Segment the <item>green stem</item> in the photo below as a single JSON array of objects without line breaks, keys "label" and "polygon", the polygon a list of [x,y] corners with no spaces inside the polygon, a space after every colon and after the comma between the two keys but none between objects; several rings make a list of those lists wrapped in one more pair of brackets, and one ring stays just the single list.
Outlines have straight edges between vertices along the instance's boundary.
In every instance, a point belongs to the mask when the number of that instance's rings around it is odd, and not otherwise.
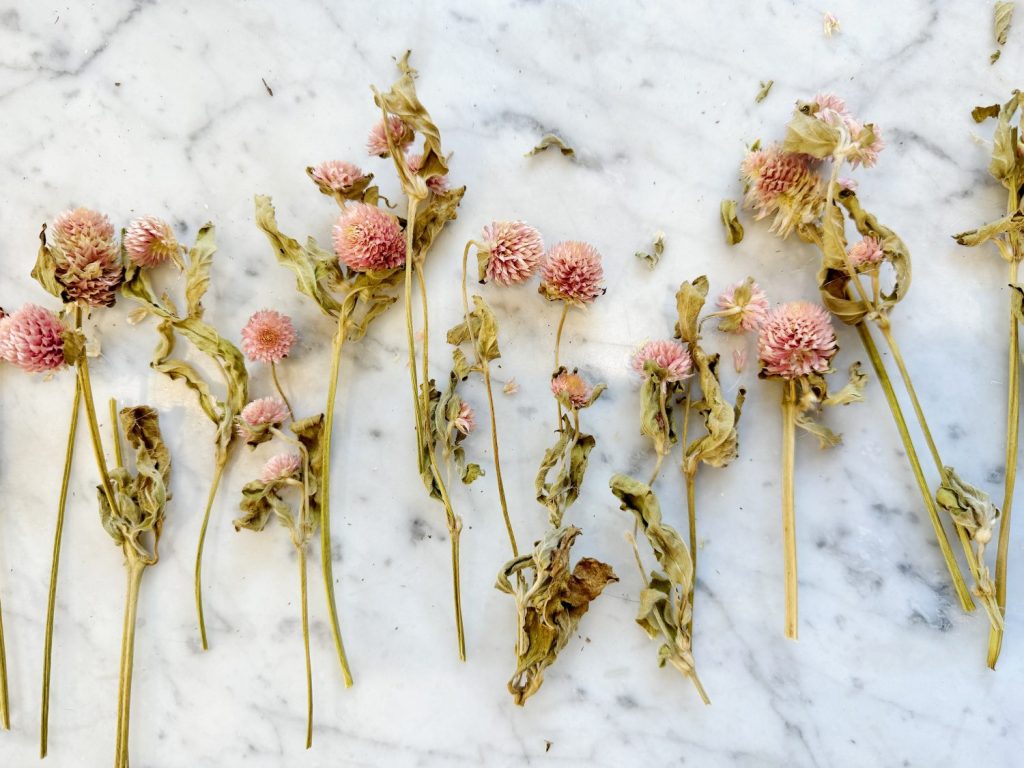
[{"label": "green stem", "polygon": [[227,452],[218,448],[214,475],[208,496],[202,521],[196,555],[194,572],[195,588],[195,600],[203,650],[208,650],[208,644],[202,598],[202,562],[206,536],[212,509],[227,461]]},{"label": "green stem", "polygon": [[294,421],[295,418],[293,409],[286,395],[285,394],[278,377],[277,367],[276,363],[271,362],[271,373],[273,382],[278,393],[288,409],[290,417]]},{"label": "green stem", "polygon": [[[560,347],[564,326],[569,309],[569,304],[563,301],[563,306],[557,328],[556,334],[554,354],[554,371],[557,372],[560,366]],[[558,426],[558,432],[562,431],[562,406],[560,401],[556,398],[556,402],[558,418],[557,422]]]},{"label": "green stem", "polygon": [[785,383],[782,404],[783,429],[782,434],[782,505],[785,595],[785,636],[795,641],[798,637],[798,603],[795,517],[794,468],[795,462],[796,382],[788,379]]},{"label": "green stem", "polygon": [[307,573],[305,543],[298,548],[298,554],[300,573],[301,611],[302,630],[305,658],[306,684],[307,720],[306,741],[306,750],[312,747],[313,710],[311,662],[309,632],[308,605]]},{"label": "green stem", "polygon": [[[78,374],[82,391],[94,454],[100,476],[102,488],[111,509],[115,514],[119,514],[118,509],[117,498],[111,483],[99,429],[92,389],[88,359],[83,353],[77,364]],[[81,329],[81,308],[75,307],[75,319],[76,329]]]},{"label": "green stem", "polygon": [[115,755],[115,768],[129,768],[129,739],[131,694],[137,609],[141,578],[146,565],[131,547],[126,547],[125,552],[127,560],[127,589],[122,648],[122,665],[119,686],[119,709],[117,743]]},{"label": "green stem", "polygon": [[6,651],[4,639],[2,612],[0,607],[0,725],[6,730],[10,730],[10,714],[8,680],[6,658]]}]

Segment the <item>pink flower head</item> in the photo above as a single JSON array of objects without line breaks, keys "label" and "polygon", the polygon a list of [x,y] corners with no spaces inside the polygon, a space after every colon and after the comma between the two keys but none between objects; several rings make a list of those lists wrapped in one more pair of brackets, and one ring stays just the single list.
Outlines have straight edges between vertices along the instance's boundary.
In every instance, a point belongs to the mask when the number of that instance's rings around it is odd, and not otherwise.
[{"label": "pink flower head", "polygon": [[778,144],[768,148],[749,152],[741,165],[741,169],[747,188],[744,205],[756,211],[755,218],[760,219],[774,215],[771,230],[785,239],[797,225],[811,222],[818,216],[824,204],[824,188],[816,169],[816,161],[808,155],[785,152]]},{"label": "pink flower head", "polygon": [[296,334],[291,320],[288,316],[273,310],[266,309],[258,311],[252,315],[241,333],[242,338],[241,347],[248,359],[268,363],[277,363],[287,356],[296,339]]},{"label": "pink flower head", "polygon": [[459,412],[456,418],[452,423],[455,429],[459,431],[462,435],[467,436],[474,430],[476,425],[475,418],[475,412],[469,404],[464,401],[461,402]]},{"label": "pink flower head", "polygon": [[64,351],[64,336],[66,329],[57,314],[34,304],[27,304],[0,321],[0,358],[12,363],[31,373],[55,371],[67,365]]},{"label": "pink flower head", "polygon": [[692,375],[692,359],[687,349],[679,342],[672,340],[647,341],[634,354],[631,361],[633,369],[645,379],[650,377],[651,373],[648,369],[653,366],[656,370],[656,377],[662,381],[671,383],[683,381]]},{"label": "pink flower head", "polygon": [[260,475],[260,481],[266,484],[294,477],[299,474],[301,467],[300,457],[296,454],[283,453],[271,457],[264,466]]},{"label": "pink flower head", "polygon": [[321,163],[312,170],[312,178],[318,183],[335,191],[343,191],[366,177],[365,173],[355,165],[346,161],[330,160]]},{"label": "pink flower head", "polygon": [[397,116],[393,115],[388,118],[386,125],[383,120],[377,122],[371,130],[367,142],[367,151],[370,156],[376,156],[385,157],[389,156],[388,136],[390,135],[393,144],[399,151],[403,151],[414,140],[414,131],[403,121]]},{"label": "pink flower head", "polygon": [[815,116],[819,119],[833,126],[837,126],[843,123],[851,117],[844,100],[834,94],[829,92],[817,94],[813,102],[816,107]]},{"label": "pink flower head", "polygon": [[241,413],[242,421],[249,427],[269,426],[278,426],[288,419],[289,414],[286,404],[280,399],[273,397],[255,399],[245,406]]},{"label": "pink flower head", "polygon": [[829,368],[830,361],[838,351],[836,337],[828,312],[823,306],[805,301],[796,301],[780,305],[768,313],[761,327],[758,346],[763,375],[794,379],[814,373],[825,373]]},{"label": "pink flower head", "polygon": [[405,263],[405,244],[402,229],[396,218],[377,207],[361,203],[348,206],[338,219],[333,230],[333,239],[335,251],[341,262],[357,272],[375,271],[397,268]]},{"label": "pink flower head", "polygon": [[863,238],[857,242],[849,249],[848,254],[851,262],[855,269],[869,271],[881,264],[884,258],[884,252],[880,243],[876,238],[868,236]]},{"label": "pink flower head", "polygon": [[152,268],[160,265],[178,253],[180,247],[169,224],[159,218],[150,216],[137,219],[130,224],[123,237],[123,246],[130,260],[141,267]]},{"label": "pink flower head", "polygon": [[[757,330],[769,310],[769,306],[766,294],[756,283],[751,280],[738,282],[721,294],[717,300],[717,306],[734,321],[725,325],[720,329],[737,332],[741,332]],[[736,295],[747,286],[749,281],[749,298]]]},{"label": "pink flower head", "polygon": [[483,228],[483,251],[487,256],[485,278],[502,286],[508,286],[524,282],[532,276],[544,255],[544,243],[539,231],[525,222],[519,221],[494,221]]},{"label": "pink flower head", "polygon": [[600,253],[590,244],[579,241],[565,241],[554,245],[549,251],[542,265],[542,276],[541,291],[547,298],[561,300],[577,304],[588,304],[605,292],[602,286],[603,272]]},{"label": "pink flower head", "polygon": [[[449,188],[448,178],[446,174],[443,176],[432,176],[426,182],[428,189],[436,194],[444,192]],[[409,154],[406,159],[409,170],[414,174],[418,174],[422,167],[424,158],[423,154],[415,153],[417,154]]]},{"label": "pink flower head", "polygon": [[564,370],[552,377],[551,384],[551,390],[557,399],[575,410],[586,406],[590,400],[593,390],[578,373]]},{"label": "pink flower head", "polygon": [[857,145],[856,149],[850,156],[850,162],[853,167],[862,165],[866,168],[872,168],[877,162],[878,156],[885,146],[880,130],[876,125],[865,126],[855,120],[850,119],[847,124],[851,141]]},{"label": "pink flower head", "polygon": [[83,208],[79,208],[59,214],[54,223],[54,246],[56,265],[56,277],[64,289],[69,299],[94,307],[111,306],[115,303],[116,290],[123,279],[123,269],[119,250],[114,240],[113,228],[105,215]]}]

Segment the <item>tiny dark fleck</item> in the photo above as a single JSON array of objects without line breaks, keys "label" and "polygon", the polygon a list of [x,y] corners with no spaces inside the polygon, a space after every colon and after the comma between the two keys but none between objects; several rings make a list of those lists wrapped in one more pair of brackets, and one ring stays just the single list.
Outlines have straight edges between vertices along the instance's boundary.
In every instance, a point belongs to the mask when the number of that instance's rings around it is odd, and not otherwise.
[{"label": "tiny dark fleck", "polygon": [[553,742],[549,741],[550,740],[545,740],[545,753],[549,752],[552,746]]},{"label": "tiny dark fleck", "polygon": [[272,89],[268,84],[265,78],[261,78],[261,80],[265,88],[268,95],[272,97],[274,94]]}]

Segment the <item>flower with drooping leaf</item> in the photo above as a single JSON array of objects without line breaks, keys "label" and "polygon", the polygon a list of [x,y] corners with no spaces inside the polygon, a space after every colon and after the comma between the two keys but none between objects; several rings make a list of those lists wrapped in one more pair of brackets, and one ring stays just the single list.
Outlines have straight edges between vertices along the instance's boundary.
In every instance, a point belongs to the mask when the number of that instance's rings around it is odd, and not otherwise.
[{"label": "flower with drooping leaf", "polygon": [[460,406],[456,419],[452,422],[455,429],[459,431],[462,435],[467,436],[474,430],[476,425],[475,416],[475,412],[469,404],[463,401]]},{"label": "flower with drooping leaf", "polygon": [[871,236],[865,236],[855,243],[847,250],[851,262],[857,271],[868,271],[877,268],[884,259],[884,251],[878,239]]},{"label": "flower with drooping leaf", "polygon": [[716,302],[721,311],[714,314],[720,318],[718,329],[727,332],[742,333],[748,331],[757,331],[769,310],[769,306],[766,293],[750,277],[746,280],[738,282],[722,293]]},{"label": "flower with drooping leaf", "polygon": [[478,258],[481,264],[480,277],[481,281],[490,281],[506,287],[524,282],[534,275],[544,255],[544,246],[543,239],[539,231],[523,221],[494,221],[483,228],[482,240],[478,245]]},{"label": "flower with drooping leaf", "polygon": [[272,430],[281,426],[290,416],[289,408],[283,400],[273,397],[265,397],[253,400],[242,409],[238,421],[238,431],[248,445],[253,446],[270,439]]},{"label": "flower with drooping leaf", "polygon": [[565,407],[574,410],[586,407],[592,397],[593,389],[577,371],[571,372],[563,369],[552,377],[550,386],[553,394]]},{"label": "flower with drooping leaf", "polygon": [[[436,194],[442,193],[449,188],[449,184],[447,175],[442,175],[438,176],[432,176],[427,179],[426,183],[429,190]],[[410,153],[406,158],[406,162],[410,172],[417,175],[423,167],[424,157],[422,153]]]},{"label": "flower with drooping leaf", "polygon": [[351,187],[366,178],[366,174],[355,164],[340,160],[329,160],[321,163],[313,168],[310,175],[319,184],[335,191],[340,192]]},{"label": "flower with drooping leaf", "polygon": [[388,157],[390,153],[388,141],[389,136],[394,146],[402,153],[414,141],[414,130],[396,115],[391,115],[386,122],[382,120],[374,125],[367,140],[367,151],[370,156]]},{"label": "flower with drooping leaf", "polygon": [[141,267],[154,268],[180,254],[181,248],[169,224],[158,217],[148,216],[134,220],[127,229],[123,237],[123,247],[130,261]]},{"label": "flower with drooping leaf", "polygon": [[362,203],[356,203],[349,206],[339,217],[333,229],[334,249],[341,262],[356,272],[380,271],[397,268],[403,265],[406,259],[404,234],[397,218],[375,206]]},{"label": "flower with drooping leaf", "polygon": [[289,453],[282,453],[271,457],[265,464],[261,471],[260,480],[264,483],[269,483],[297,476],[301,468],[301,459],[297,454]]},{"label": "flower with drooping leaf", "polygon": [[663,382],[676,383],[683,381],[692,375],[692,359],[686,348],[676,340],[658,340],[647,342],[634,352],[631,361],[632,369],[645,379],[654,377]]},{"label": "flower with drooping leaf", "polygon": [[824,187],[815,167],[815,160],[808,155],[784,151],[779,145],[773,145],[765,149],[756,149],[749,151],[740,167],[746,187],[745,206],[755,210],[755,219],[759,220],[770,216],[774,217],[770,230],[785,239],[798,226],[811,222],[819,216],[824,204]]}]

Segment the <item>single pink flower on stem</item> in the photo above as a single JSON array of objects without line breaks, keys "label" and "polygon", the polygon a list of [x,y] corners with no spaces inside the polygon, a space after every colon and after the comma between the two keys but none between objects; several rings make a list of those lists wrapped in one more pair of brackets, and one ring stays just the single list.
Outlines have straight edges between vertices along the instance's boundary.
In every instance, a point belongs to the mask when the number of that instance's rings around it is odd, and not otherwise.
[{"label": "single pink flower on stem", "polygon": [[563,371],[552,377],[551,389],[556,398],[567,403],[573,409],[578,409],[586,406],[592,396],[592,389],[579,373]]},{"label": "single pink flower on stem", "polygon": [[783,237],[788,236],[798,225],[812,222],[820,213],[824,204],[824,186],[816,170],[816,161],[808,155],[785,152],[778,144],[764,149],[749,152],[740,167],[747,187],[744,203],[747,207],[755,210],[755,218],[759,220],[774,215],[771,231]]},{"label": "single pink flower on stem", "polygon": [[[428,179],[426,183],[429,190],[436,194],[444,192],[449,188],[448,178],[445,174],[444,176],[433,176]],[[413,154],[412,153],[407,156],[406,161],[410,171],[414,174],[418,174],[422,167],[424,155],[419,153]]]},{"label": "single pink flower on stem", "polygon": [[595,298],[604,294],[601,255],[592,245],[579,241],[564,241],[553,246],[549,251],[541,267],[542,271],[541,293],[550,299],[561,300],[580,305],[592,303]]},{"label": "single pink flower on stem", "polygon": [[123,279],[124,272],[119,248],[115,242],[113,228],[106,216],[88,209],[79,208],[64,212],[56,217],[54,225],[54,246],[56,265],[56,278],[63,287],[69,299],[93,307],[109,307],[115,303],[117,289]]},{"label": "single pink flower on stem", "polygon": [[296,333],[291,320],[288,316],[274,310],[264,309],[253,314],[241,332],[241,348],[249,360],[273,364],[278,363],[289,354],[290,350],[296,339]]},{"label": "single pink flower on stem", "polygon": [[803,301],[795,301],[780,305],[769,312],[761,326],[758,347],[763,375],[792,379],[803,377],[813,373],[822,374],[828,371],[830,362],[838,350],[836,336],[827,310],[821,305]]},{"label": "single pink flower on stem", "polygon": [[54,312],[33,304],[26,304],[0,322],[0,357],[31,373],[48,372],[61,369],[67,364],[64,349],[65,326]]},{"label": "single pink flower on stem", "polygon": [[286,405],[282,400],[272,397],[264,397],[252,401],[245,406],[241,413],[241,419],[249,427],[267,426],[278,426],[288,419],[289,413]]},{"label": "single pink flower on stem", "polygon": [[754,282],[749,281],[750,293],[749,298],[744,299],[737,296],[746,285],[748,281],[740,281],[722,293],[717,300],[717,306],[724,312],[729,314],[736,323],[721,329],[737,332],[753,331],[758,329],[769,310],[769,306],[766,293]]},{"label": "single pink flower on stem", "polygon": [[366,174],[354,164],[345,161],[331,160],[320,163],[312,170],[311,175],[315,181],[335,191],[342,191],[365,178]]},{"label": "single pink flower on stem", "polygon": [[861,239],[848,249],[848,254],[851,262],[855,269],[869,271],[881,264],[884,258],[884,252],[880,243],[876,238],[868,236]]},{"label": "single pink flower on stem", "polygon": [[283,453],[271,457],[264,466],[260,475],[260,481],[266,484],[298,476],[301,468],[301,458],[296,454]]},{"label": "single pink flower on stem", "polygon": [[681,343],[674,340],[659,340],[647,342],[634,352],[631,362],[633,370],[646,379],[651,375],[648,369],[649,365],[653,364],[659,372],[659,377],[662,381],[671,383],[683,381],[692,375],[692,360],[688,351]]},{"label": "single pink flower on stem", "polygon": [[137,219],[130,224],[125,233],[123,240],[123,246],[130,260],[139,266],[149,268],[156,267],[170,259],[180,252],[180,247],[169,224],[161,219],[150,216]]},{"label": "single pink flower on stem", "polygon": [[523,221],[495,221],[483,227],[481,252],[486,254],[485,278],[502,286],[509,286],[521,283],[529,279],[536,270],[544,254],[544,243],[539,231]]},{"label": "single pink flower on stem", "polygon": [[361,203],[348,206],[338,219],[333,230],[333,240],[335,251],[341,262],[353,270],[359,272],[387,270],[402,266],[405,261],[405,242],[402,229],[397,219],[377,207]]},{"label": "single pink flower on stem", "polygon": [[462,435],[467,436],[474,430],[476,425],[475,418],[475,412],[469,404],[464,401],[461,402],[459,412],[456,418],[452,423],[455,429],[459,431]]},{"label": "single pink flower on stem", "polygon": [[395,148],[402,152],[411,144],[414,138],[414,131],[403,121],[397,116],[393,115],[388,118],[386,125],[383,119],[377,122],[371,130],[367,142],[367,151],[370,156],[388,157],[389,153],[388,136],[390,136]]}]

